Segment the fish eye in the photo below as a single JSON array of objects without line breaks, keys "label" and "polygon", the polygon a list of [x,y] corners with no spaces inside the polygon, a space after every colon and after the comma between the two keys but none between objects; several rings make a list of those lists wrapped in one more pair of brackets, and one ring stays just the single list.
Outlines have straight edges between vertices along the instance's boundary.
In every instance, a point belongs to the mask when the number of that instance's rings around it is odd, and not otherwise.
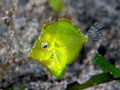
[{"label": "fish eye", "polygon": [[49,45],[44,45],[43,48],[47,48],[48,46]]},{"label": "fish eye", "polygon": [[48,47],[48,42],[45,41],[41,43],[41,48],[47,49]]}]

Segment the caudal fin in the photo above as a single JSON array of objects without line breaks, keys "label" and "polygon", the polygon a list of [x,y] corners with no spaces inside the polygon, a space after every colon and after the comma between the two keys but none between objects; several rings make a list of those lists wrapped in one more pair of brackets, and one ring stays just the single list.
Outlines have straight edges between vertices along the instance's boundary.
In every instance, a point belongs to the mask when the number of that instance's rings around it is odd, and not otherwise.
[{"label": "caudal fin", "polygon": [[87,35],[89,39],[88,43],[90,43],[90,45],[94,46],[99,45],[100,45],[100,44],[102,41],[102,32],[106,30],[106,28],[103,24],[99,22],[95,22],[90,28],[88,31]]}]

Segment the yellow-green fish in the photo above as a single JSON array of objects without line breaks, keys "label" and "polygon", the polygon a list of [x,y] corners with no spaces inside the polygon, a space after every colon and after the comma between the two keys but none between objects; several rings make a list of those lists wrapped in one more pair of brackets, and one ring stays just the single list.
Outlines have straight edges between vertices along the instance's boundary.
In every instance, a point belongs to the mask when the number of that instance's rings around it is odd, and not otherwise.
[{"label": "yellow-green fish", "polygon": [[46,21],[42,28],[40,36],[39,36],[34,45],[31,49],[30,52],[30,57],[33,59],[37,60],[54,76],[59,79],[63,77],[65,73],[66,66],[74,61],[78,55],[81,49],[83,44],[88,41],[88,39],[87,35],[83,35],[79,29],[78,27],[68,20],[64,19],[61,19],[53,23],[50,23],[51,19],[51,18],[47,21]]}]

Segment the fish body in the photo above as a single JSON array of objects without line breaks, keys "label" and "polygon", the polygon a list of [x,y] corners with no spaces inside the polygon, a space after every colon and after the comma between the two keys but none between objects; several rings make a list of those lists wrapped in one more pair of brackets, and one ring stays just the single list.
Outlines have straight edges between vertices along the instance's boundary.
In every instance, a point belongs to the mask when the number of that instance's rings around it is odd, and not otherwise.
[{"label": "fish body", "polygon": [[61,19],[53,23],[50,23],[50,18],[43,26],[43,27],[41,31],[40,35],[36,41],[33,47],[31,48],[30,53],[30,57],[33,59],[37,60],[54,76],[59,79],[63,77],[65,73],[66,66],[74,61],[78,55],[81,49],[83,44],[88,41],[88,37],[87,36],[82,34],[78,27],[68,20],[64,19]]}]

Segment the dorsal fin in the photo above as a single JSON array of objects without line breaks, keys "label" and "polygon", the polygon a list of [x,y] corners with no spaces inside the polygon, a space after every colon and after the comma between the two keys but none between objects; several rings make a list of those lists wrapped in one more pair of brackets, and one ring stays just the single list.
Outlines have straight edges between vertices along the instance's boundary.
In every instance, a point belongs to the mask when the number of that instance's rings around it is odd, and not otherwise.
[{"label": "dorsal fin", "polygon": [[50,24],[51,22],[51,18],[53,17],[50,17],[43,25],[42,30],[46,29]]}]

